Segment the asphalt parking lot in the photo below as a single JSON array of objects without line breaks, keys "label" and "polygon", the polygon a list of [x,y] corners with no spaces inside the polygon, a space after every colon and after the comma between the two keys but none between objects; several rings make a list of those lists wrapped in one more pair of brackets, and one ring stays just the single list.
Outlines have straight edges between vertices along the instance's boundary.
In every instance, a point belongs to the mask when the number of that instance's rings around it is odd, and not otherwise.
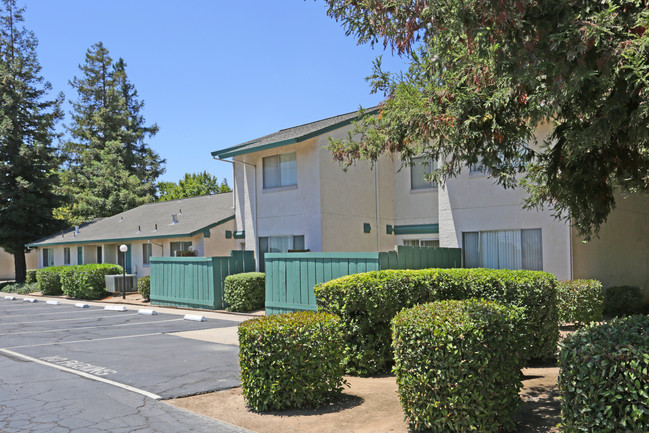
[{"label": "asphalt parking lot", "polygon": [[[106,310],[104,305],[91,305],[87,308],[78,308],[73,303],[47,304],[43,298],[34,303],[23,301],[21,296],[12,301],[0,296],[0,419],[0,431],[208,431],[239,432],[244,430],[213,421],[173,408],[159,400],[231,388],[239,385],[237,360],[236,325],[248,317],[223,314],[206,313],[207,321],[185,320],[184,313],[199,316],[204,313],[188,312],[139,314],[140,307],[126,306],[126,311]],[[161,412],[156,418],[137,411],[141,409]],[[54,411],[49,407],[61,401],[69,402]],[[47,389],[36,392],[45,383]]]}]

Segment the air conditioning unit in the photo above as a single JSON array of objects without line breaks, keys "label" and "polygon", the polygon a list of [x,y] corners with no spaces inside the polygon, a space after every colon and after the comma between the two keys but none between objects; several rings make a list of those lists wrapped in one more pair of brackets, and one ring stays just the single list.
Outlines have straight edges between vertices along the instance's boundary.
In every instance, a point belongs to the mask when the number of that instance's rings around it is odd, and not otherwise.
[{"label": "air conditioning unit", "polygon": [[121,293],[123,290],[127,292],[137,292],[137,276],[134,274],[126,274],[126,276],[120,275],[105,275],[106,291],[111,292]]}]

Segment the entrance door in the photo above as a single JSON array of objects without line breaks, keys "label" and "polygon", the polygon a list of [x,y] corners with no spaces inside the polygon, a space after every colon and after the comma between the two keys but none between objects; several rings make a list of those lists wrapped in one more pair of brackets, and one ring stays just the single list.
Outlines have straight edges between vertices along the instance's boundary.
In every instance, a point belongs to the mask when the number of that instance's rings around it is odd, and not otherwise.
[{"label": "entrance door", "polygon": [[[118,255],[118,264],[124,268],[126,273],[130,274],[132,269],[131,264],[131,246],[130,244],[126,244],[127,248],[128,248],[125,254],[124,254],[120,251],[119,250],[119,246],[117,251]],[[125,262],[127,263],[124,263],[124,255],[125,257]]]}]

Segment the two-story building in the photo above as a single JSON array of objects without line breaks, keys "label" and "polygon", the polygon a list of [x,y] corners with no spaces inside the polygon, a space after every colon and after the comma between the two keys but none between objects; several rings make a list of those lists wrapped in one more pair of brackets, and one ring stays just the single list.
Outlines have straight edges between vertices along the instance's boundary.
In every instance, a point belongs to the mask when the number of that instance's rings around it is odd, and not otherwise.
[{"label": "two-story building", "polygon": [[649,278],[649,201],[645,196],[620,197],[616,209],[601,230],[600,237],[585,244],[568,222],[555,219],[551,210],[522,210],[524,191],[506,190],[496,184],[478,167],[467,168],[458,178],[449,179],[443,189],[426,179],[436,161],[416,158],[414,166],[403,166],[398,156],[382,156],[374,165],[361,161],[344,171],[327,150],[329,138],[346,138],[358,113],[353,112],[279,131],[241,144],[212,152],[214,159],[231,161],[233,168],[235,229],[242,237],[239,247],[254,251],[260,270],[264,269],[263,253],[302,250],[317,252],[355,252],[392,250],[397,244],[463,248],[465,266],[541,270],[553,273],[560,279],[598,278],[607,286],[625,284],[647,287]]}]

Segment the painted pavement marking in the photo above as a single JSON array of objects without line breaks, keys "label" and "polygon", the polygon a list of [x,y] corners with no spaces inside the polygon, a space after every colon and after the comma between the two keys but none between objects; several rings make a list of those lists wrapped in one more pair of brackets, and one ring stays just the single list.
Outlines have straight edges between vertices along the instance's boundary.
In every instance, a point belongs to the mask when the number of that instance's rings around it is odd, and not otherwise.
[{"label": "painted pavement marking", "polygon": [[74,331],[87,329],[91,329],[111,327],[128,326],[145,325],[149,325],[153,323],[157,324],[167,322],[184,321],[181,317],[180,319],[174,319],[150,321],[141,322],[137,323],[125,323],[110,325],[102,325],[82,327],[72,328],[40,330],[32,331],[14,332],[0,333],[0,336],[5,335],[18,335],[31,334],[46,333],[68,331]]}]

